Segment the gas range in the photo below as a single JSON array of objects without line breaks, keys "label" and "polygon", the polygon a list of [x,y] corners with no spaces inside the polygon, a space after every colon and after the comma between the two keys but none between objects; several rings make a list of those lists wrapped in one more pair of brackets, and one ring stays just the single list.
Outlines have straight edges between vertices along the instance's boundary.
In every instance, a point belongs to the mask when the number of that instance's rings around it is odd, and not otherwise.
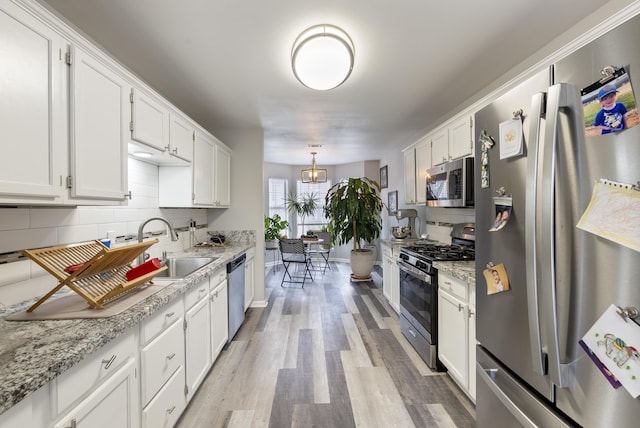
[{"label": "gas range", "polygon": [[401,248],[399,257],[408,264],[428,274],[433,274],[432,261],[473,261],[475,257],[473,242],[471,241],[467,243],[460,243],[448,245],[444,244],[419,244]]}]

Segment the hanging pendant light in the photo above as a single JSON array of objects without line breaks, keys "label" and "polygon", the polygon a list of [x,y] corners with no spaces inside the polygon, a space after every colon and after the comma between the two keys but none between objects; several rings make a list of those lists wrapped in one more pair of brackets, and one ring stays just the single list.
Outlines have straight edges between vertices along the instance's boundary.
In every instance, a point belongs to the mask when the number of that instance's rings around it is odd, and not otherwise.
[{"label": "hanging pendant light", "polygon": [[291,57],[293,72],[296,77],[303,85],[315,90],[329,90],[339,86],[344,83],[351,73],[354,63],[354,45],[348,34],[338,27],[327,24],[321,24],[309,28],[301,33],[293,44]]},{"label": "hanging pendant light", "polygon": [[327,169],[317,168],[315,158],[316,152],[311,152],[312,156],[312,161],[311,168],[301,170],[301,178],[303,183],[325,183],[327,180]]}]

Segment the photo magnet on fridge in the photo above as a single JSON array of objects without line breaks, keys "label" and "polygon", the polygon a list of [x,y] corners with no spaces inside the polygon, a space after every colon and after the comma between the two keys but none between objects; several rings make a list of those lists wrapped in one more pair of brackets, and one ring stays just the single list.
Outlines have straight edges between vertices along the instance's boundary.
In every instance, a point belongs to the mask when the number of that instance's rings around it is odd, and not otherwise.
[{"label": "photo magnet on fridge", "polygon": [[618,68],[607,77],[596,82],[581,90],[582,102],[584,112],[585,128],[586,137],[599,136],[622,131],[635,126],[640,123],[634,94],[629,76],[624,68]]},{"label": "photo magnet on fridge", "polygon": [[488,268],[483,271],[483,275],[485,279],[487,287],[487,294],[489,295],[509,290],[510,289],[508,276],[504,264],[500,264]]}]

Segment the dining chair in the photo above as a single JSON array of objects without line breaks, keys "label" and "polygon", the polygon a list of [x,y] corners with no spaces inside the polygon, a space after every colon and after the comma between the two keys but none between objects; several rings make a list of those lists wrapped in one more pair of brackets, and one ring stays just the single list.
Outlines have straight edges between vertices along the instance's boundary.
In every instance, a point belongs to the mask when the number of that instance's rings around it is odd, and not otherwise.
[{"label": "dining chair", "polygon": [[316,244],[309,245],[307,251],[311,258],[312,262],[315,260],[319,260],[322,264],[322,267],[317,269],[317,271],[321,271],[324,276],[327,268],[331,269],[329,262],[330,252],[332,248],[331,241],[331,236],[330,232],[318,231],[314,231],[314,233],[319,239],[320,243]]},{"label": "dining chair", "polygon": [[[281,259],[285,270],[281,284],[283,288],[285,283],[301,284],[302,288],[308,277],[312,281],[310,256],[305,249],[304,243],[302,239],[279,239],[279,247],[281,255]],[[297,276],[290,265],[303,266],[303,273],[301,278],[298,273]]]}]

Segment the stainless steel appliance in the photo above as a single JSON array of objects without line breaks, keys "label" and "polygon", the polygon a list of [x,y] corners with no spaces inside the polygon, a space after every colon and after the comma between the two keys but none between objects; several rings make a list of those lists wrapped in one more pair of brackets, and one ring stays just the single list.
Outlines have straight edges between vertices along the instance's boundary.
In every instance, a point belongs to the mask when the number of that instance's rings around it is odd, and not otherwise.
[{"label": "stainless steel appliance", "polygon": [[437,343],[438,339],[437,326],[438,311],[437,304],[437,270],[432,266],[432,261],[449,261],[470,260],[474,259],[473,235],[468,231],[473,231],[473,225],[467,225],[465,238],[458,236],[452,237],[452,245],[433,243],[416,243],[415,245],[401,248],[398,263],[400,277],[399,281],[400,293],[400,327],[403,334],[430,368],[444,370],[437,360]]},{"label": "stainless steel appliance", "polygon": [[400,209],[396,211],[395,216],[398,222],[406,218],[408,223],[407,226],[399,226],[391,228],[393,237],[398,240],[406,240],[417,239],[417,233],[416,229],[415,220],[418,216],[417,214],[417,210],[413,209]]},{"label": "stainless steel appliance", "polygon": [[[622,387],[615,390],[579,345],[579,341],[610,305],[640,307],[640,258],[638,252],[575,227],[588,204],[595,182],[601,178],[634,183],[640,180],[640,126],[607,135],[586,137],[580,91],[603,77],[600,72],[608,66],[624,66],[636,88],[640,89],[640,55],[636,46],[640,36],[640,18],[636,17],[568,56],[550,69],[534,76],[477,113],[475,119],[477,142],[483,129],[498,142],[500,123],[513,118],[513,112],[523,110],[524,155],[500,160],[499,144],[488,152],[489,188],[481,189],[481,174],[476,174],[476,269],[477,339],[480,344],[477,351],[477,427],[550,427],[563,426],[608,427],[637,425],[640,420],[640,403]],[[504,266],[510,286],[508,291],[488,295],[483,272],[491,264]],[[490,232],[496,213],[494,197],[502,186],[511,201],[510,219],[502,230]],[[482,144],[476,144],[476,160],[482,160]]]},{"label": "stainless steel appliance", "polygon": [[246,254],[244,253],[231,261],[227,264],[228,282],[228,342],[230,342],[233,338],[244,321],[245,312],[244,309],[245,266]]},{"label": "stainless steel appliance", "polygon": [[427,206],[440,207],[466,207],[474,205],[474,157],[460,159],[435,166],[431,168],[427,169],[426,193]]}]

